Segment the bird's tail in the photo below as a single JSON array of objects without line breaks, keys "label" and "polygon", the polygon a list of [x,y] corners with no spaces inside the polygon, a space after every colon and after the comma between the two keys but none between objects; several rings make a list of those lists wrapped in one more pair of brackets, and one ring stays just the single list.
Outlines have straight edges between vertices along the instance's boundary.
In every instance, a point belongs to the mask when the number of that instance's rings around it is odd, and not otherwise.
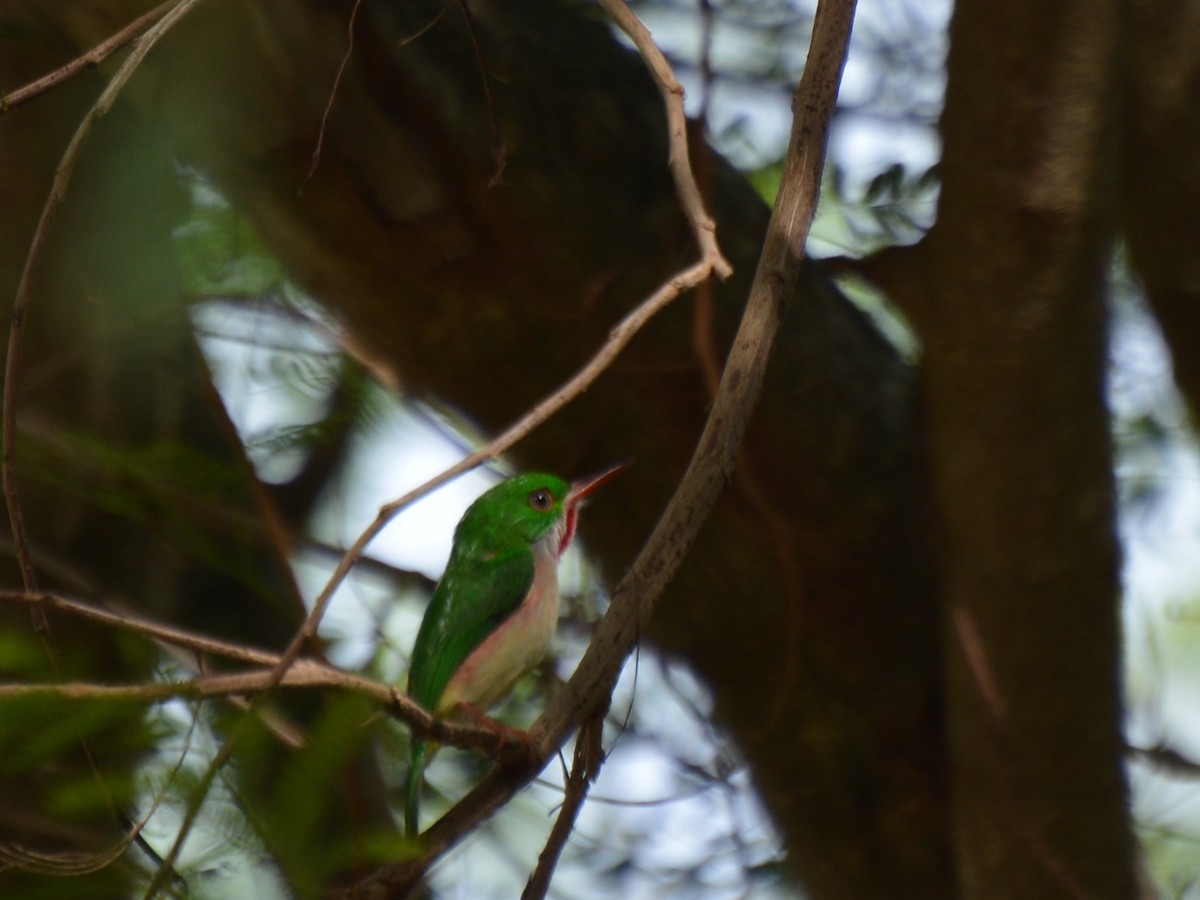
[{"label": "bird's tail", "polygon": [[429,744],[425,741],[413,741],[409,772],[406,787],[405,810],[405,834],[408,839],[415,839],[419,834],[419,810],[420,796],[423,788],[424,772],[428,758]]}]

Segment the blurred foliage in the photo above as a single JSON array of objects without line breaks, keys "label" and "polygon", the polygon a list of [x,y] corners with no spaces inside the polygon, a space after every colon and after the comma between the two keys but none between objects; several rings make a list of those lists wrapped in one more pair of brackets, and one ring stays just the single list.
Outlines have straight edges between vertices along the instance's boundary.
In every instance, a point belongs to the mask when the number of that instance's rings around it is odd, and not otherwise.
[{"label": "blurred foliage", "polygon": [[176,229],[173,236],[182,284],[186,292],[197,297],[245,296],[256,297],[281,291],[286,281],[286,274],[278,260],[270,254],[247,218],[239,213],[196,172],[187,172],[182,175],[191,189],[192,209],[188,221]]}]

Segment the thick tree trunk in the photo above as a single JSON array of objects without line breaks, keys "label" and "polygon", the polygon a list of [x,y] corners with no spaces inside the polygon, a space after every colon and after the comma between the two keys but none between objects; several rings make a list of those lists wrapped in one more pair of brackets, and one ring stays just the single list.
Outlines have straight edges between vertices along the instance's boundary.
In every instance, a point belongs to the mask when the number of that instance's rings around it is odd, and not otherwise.
[{"label": "thick tree trunk", "polygon": [[928,305],[920,315],[932,490],[939,519],[939,564],[945,595],[945,645],[955,857],[964,891],[969,897],[1132,897],[1132,847],[1121,761],[1119,593],[1112,466],[1105,392],[1107,344],[1104,286],[1113,229],[1118,3],[996,3],[963,1],[954,10],[944,118],[943,187],[936,226],[922,249]]}]

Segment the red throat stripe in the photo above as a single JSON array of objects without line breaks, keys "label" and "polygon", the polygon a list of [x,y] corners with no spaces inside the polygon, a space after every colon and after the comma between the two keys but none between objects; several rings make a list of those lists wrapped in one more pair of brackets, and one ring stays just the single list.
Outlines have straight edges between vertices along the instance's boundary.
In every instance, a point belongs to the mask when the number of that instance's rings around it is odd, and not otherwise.
[{"label": "red throat stripe", "polygon": [[566,526],[558,548],[558,556],[561,557],[568,547],[572,540],[576,530],[578,513],[578,503],[573,503],[566,512]]}]

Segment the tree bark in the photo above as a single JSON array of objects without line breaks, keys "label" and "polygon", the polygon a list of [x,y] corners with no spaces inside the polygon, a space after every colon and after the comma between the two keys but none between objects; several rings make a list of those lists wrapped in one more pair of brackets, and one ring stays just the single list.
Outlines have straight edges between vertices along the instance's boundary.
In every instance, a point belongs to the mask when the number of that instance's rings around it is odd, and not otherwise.
[{"label": "tree bark", "polygon": [[922,374],[930,444],[930,483],[939,521],[939,566],[947,614],[944,628],[955,860],[966,897],[1133,897],[1132,846],[1121,760],[1119,585],[1109,424],[1105,395],[1107,340],[1104,288],[1113,235],[1118,3],[992,3],[964,0],[954,8],[944,116],[943,186],[936,225],[922,248],[928,304],[918,323],[925,345]]}]

